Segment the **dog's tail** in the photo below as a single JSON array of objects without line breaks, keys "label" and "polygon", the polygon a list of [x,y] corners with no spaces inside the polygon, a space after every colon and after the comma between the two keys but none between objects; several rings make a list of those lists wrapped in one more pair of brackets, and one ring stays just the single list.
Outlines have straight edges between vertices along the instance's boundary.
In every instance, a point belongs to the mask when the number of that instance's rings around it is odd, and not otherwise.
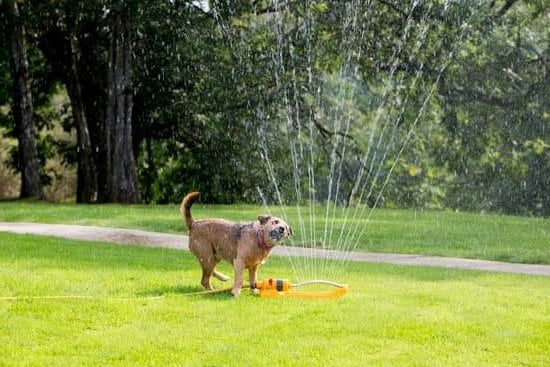
[{"label": "dog's tail", "polygon": [[182,202],[180,207],[180,211],[182,214],[184,218],[184,220],[189,230],[191,230],[191,228],[194,222],[194,219],[192,218],[190,209],[193,203],[194,202],[199,199],[201,193],[197,192],[191,192],[185,196]]}]

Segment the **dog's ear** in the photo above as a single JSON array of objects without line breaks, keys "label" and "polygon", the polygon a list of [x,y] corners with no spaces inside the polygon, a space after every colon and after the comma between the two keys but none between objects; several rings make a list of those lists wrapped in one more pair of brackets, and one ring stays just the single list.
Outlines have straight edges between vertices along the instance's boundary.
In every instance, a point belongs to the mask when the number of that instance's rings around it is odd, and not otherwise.
[{"label": "dog's ear", "polygon": [[288,229],[290,236],[293,236],[293,232],[292,227],[288,226]]},{"label": "dog's ear", "polygon": [[267,220],[268,222],[270,218],[271,220],[271,216],[267,215],[262,215],[258,216],[258,219],[260,223],[260,224],[264,225],[263,224],[267,223]]}]

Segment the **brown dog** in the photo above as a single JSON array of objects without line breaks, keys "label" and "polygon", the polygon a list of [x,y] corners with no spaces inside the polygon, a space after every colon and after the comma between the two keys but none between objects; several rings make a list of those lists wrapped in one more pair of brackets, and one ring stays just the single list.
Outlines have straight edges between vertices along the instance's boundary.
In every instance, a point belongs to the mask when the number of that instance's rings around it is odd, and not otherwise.
[{"label": "brown dog", "polygon": [[189,249],[198,259],[202,268],[202,277],[201,284],[207,289],[212,289],[210,279],[213,274],[219,280],[225,281],[230,278],[216,271],[215,266],[222,260],[227,261],[233,265],[235,278],[232,293],[235,297],[239,295],[243,284],[243,272],[245,268],[249,270],[249,275],[251,284],[255,283],[259,265],[266,260],[271,249],[283,239],[292,235],[292,229],[281,219],[265,215],[259,216],[258,221],[247,223],[237,223],[221,219],[207,219],[195,221],[191,216],[190,207],[199,197],[201,193],[193,192],[186,195],[182,202],[180,209],[184,217],[185,222],[190,231],[189,240]]}]

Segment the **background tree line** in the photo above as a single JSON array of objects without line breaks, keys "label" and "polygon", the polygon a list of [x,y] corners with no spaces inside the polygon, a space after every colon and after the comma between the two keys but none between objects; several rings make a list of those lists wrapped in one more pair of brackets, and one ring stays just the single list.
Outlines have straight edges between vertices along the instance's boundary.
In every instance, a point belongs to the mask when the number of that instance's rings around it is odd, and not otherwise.
[{"label": "background tree line", "polygon": [[[49,180],[43,165],[53,149],[63,155],[65,164],[77,166],[76,202],[176,202],[190,189],[203,191],[205,201],[222,202],[276,200],[337,200],[344,205],[362,201],[372,205],[469,209],[540,215],[550,215],[550,13],[548,0],[466,1],[462,2],[358,0],[342,1],[93,1],[1,0],[0,105],[11,106],[0,117],[0,122],[19,143],[12,155],[11,169],[22,173],[21,197],[40,197]],[[44,107],[59,93],[68,95],[70,113],[59,119],[66,130],[76,133],[76,145],[37,138],[36,129],[53,121]]]}]

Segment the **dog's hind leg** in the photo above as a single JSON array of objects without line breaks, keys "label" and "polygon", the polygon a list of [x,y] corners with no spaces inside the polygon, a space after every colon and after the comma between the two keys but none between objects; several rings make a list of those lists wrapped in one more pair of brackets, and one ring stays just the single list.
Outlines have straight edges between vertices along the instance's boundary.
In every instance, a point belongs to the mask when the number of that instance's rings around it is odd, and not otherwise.
[{"label": "dog's hind leg", "polygon": [[205,289],[209,290],[213,289],[211,285],[210,280],[213,270],[212,268],[206,268],[203,266],[202,270],[202,274],[201,283]]},{"label": "dog's hind leg", "polygon": [[213,254],[208,254],[202,253],[198,258],[201,265],[202,270],[202,274],[201,283],[207,291],[212,289],[210,281],[211,277],[215,271],[216,261]]},{"label": "dog's hind leg", "polygon": [[213,273],[214,277],[221,281],[226,281],[230,279],[230,277],[226,275],[221,273],[214,269]]}]

